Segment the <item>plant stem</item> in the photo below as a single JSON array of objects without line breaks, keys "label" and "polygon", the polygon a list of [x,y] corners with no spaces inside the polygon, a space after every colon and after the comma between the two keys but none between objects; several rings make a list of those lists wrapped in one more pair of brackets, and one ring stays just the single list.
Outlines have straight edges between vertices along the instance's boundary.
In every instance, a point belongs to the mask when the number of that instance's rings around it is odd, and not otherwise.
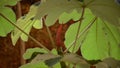
[{"label": "plant stem", "polygon": [[78,30],[77,31],[75,40],[72,52],[74,52],[75,47],[77,42],[77,39],[79,34],[82,21],[84,16],[85,9],[84,5],[83,7],[82,14],[80,20],[78,21],[80,21],[78,26]]},{"label": "plant stem", "polygon": [[[21,64],[22,65],[26,63],[26,61],[23,57],[24,52],[25,54],[25,44],[20,38],[20,52],[21,60],[20,58]],[[18,1],[16,8],[17,6],[17,13],[16,11],[17,16],[16,14],[17,18],[17,19],[21,17],[22,15],[21,7],[21,3],[19,2]]]},{"label": "plant stem", "polygon": [[16,11],[17,9],[16,13],[17,19],[21,17],[22,15],[21,7],[21,3],[19,1],[16,6]]},{"label": "plant stem", "polygon": [[45,18],[43,18],[43,23],[44,23],[48,33],[50,40],[52,44],[52,47],[55,48],[56,48],[55,43],[52,36],[51,32],[49,28],[45,23]]},{"label": "plant stem", "polygon": [[2,14],[0,12],[0,15],[4,18],[10,23],[18,29],[23,33],[26,35],[37,44],[44,49],[49,53],[51,53],[49,49],[48,49],[43,45],[30,35],[28,34],[20,28],[14,23],[11,21],[6,17]]}]

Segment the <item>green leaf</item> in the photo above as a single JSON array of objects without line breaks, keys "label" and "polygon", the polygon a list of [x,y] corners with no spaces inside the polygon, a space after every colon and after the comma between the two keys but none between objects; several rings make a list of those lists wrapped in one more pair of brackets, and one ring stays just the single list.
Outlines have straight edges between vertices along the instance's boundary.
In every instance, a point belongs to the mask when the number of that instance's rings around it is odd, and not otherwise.
[{"label": "green leaf", "polygon": [[38,63],[29,63],[21,66],[18,68],[48,68],[47,64],[46,66],[44,62],[40,62]]},{"label": "green leaf", "polygon": [[[65,35],[65,44],[67,48],[68,48],[70,52],[74,52],[75,53],[80,48],[81,51],[84,58],[88,60],[100,60],[108,57],[112,57],[116,59],[120,60],[120,33],[118,29],[118,28],[113,25],[110,24],[106,21],[101,20],[103,19],[97,18],[97,20],[96,20],[94,15],[91,13],[89,9],[85,9],[84,19],[83,19],[80,29],[79,38],[77,40],[74,50],[73,49],[73,45],[71,46],[75,40],[76,35],[79,23],[80,22],[71,25],[67,31]],[[95,20],[95,23],[94,21]]]},{"label": "green leaf", "polygon": [[[19,67],[20,68],[51,68],[49,67],[43,62],[38,62],[36,63],[28,63]],[[53,64],[55,65],[51,67],[53,68],[61,68],[60,63],[56,63],[57,64]],[[52,61],[52,63],[53,63],[53,62]]]},{"label": "green leaf", "polygon": [[[94,16],[92,15],[90,10],[88,9],[86,9],[84,16],[83,22],[82,23],[84,24],[81,24],[80,32],[79,35],[80,37],[76,43],[74,50],[73,49],[74,45],[73,47],[73,42],[75,41],[76,36],[79,23],[79,22],[76,23],[71,25],[67,31],[65,35],[65,40],[66,38],[65,43],[66,47],[69,48],[70,46],[69,52],[70,50],[70,52],[74,51],[74,52],[78,51],[79,48],[82,44],[84,40],[87,33],[85,30],[86,30],[86,26],[87,28],[91,23],[92,18],[94,18]],[[71,45],[72,47],[70,47]],[[78,15],[79,15],[79,14],[78,13]],[[77,15],[76,14],[76,16],[77,16]]]},{"label": "green leaf", "polygon": [[[12,22],[15,22],[16,21],[16,17],[15,14],[11,8],[5,6],[12,6],[16,4],[19,0],[8,0],[10,1],[6,0],[0,0],[0,14],[2,14],[6,17]],[[4,37],[13,30],[14,27],[4,18],[1,16],[0,17],[0,25],[1,23],[0,32],[0,36]]]},{"label": "green leaf", "polygon": [[[14,26],[13,26],[4,18],[0,16],[0,25],[1,23],[0,32],[0,36],[3,36],[4,37],[13,30]],[[15,15],[13,11],[9,8],[8,7],[4,7],[4,9],[2,11],[0,8],[0,13],[4,15],[13,22],[17,21],[15,19]]]},{"label": "green leaf", "polygon": [[7,5],[12,6],[16,5],[18,1],[21,1],[19,0],[1,0],[0,2],[0,6],[9,6]]},{"label": "green leaf", "polygon": [[120,4],[119,6],[117,2],[114,1],[116,0],[111,0],[107,1],[109,0],[104,0],[104,2],[100,0],[84,0],[84,1],[86,4],[88,8],[90,8],[93,13],[94,14],[104,20],[108,21],[108,23],[111,23],[117,26],[120,26],[120,20],[119,22],[120,16]]},{"label": "green leaf", "polygon": [[55,67],[60,68],[61,68],[59,61],[60,61],[62,57],[58,55],[49,54],[45,53],[47,54],[39,54],[30,62],[33,63],[44,62],[48,67],[52,67],[57,68]]},{"label": "green leaf", "polygon": [[[28,34],[30,30],[31,29],[34,22],[32,20],[24,21],[24,19],[22,17],[18,19],[16,23],[17,27],[18,25],[19,27],[20,28],[26,32]],[[11,34],[12,42],[14,46],[21,35],[22,39],[22,40],[27,41],[28,37],[22,33],[19,29],[15,28]],[[24,23],[25,22],[27,23]]]},{"label": "green leaf", "polygon": [[31,58],[33,54],[33,53],[37,52],[42,53],[47,53],[44,49],[40,48],[31,48],[27,49],[27,50],[24,54],[24,56],[23,54],[24,59],[31,59]]},{"label": "green leaf", "polygon": [[39,54],[31,61],[32,63],[41,62],[51,59],[57,58],[58,57],[62,57],[58,55],[49,54],[45,53],[46,54]]},{"label": "green leaf", "polygon": [[83,44],[81,48],[82,53],[83,57],[87,59],[88,60],[96,60],[103,59],[109,57],[113,57],[119,60],[120,60],[120,54],[119,56],[120,49],[120,45],[119,47],[120,41],[120,33],[116,27],[112,25],[108,24],[110,23],[105,22],[98,18],[94,24],[93,24],[89,30],[89,31]]},{"label": "green leaf", "polygon": [[[39,7],[35,4],[33,4],[30,8],[30,9],[29,13],[25,16],[22,17],[17,20],[16,25],[20,27],[18,28],[20,28],[25,32],[26,32],[28,35],[30,31],[32,27],[32,26],[37,29],[41,29],[43,25],[41,21],[41,20],[34,19],[36,12],[38,8]],[[20,36],[23,41],[27,41],[28,40],[28,36],[27,36],[19,30],[20,29],[15,28],[11,35],[13,45],[15,45],[17,41],[19,38]]]},{"label": "green leaf", "polygon": [[[24,53],[23,57],[24,57],[24,59],[30,59],[31,61],[30,63],[23,65],[20,68],[49,68],[49,64],[53,64],[53,66],[52,67],[56,68],[57,67],[57,68],[61,68],[60,63],[58,63],[62,57],[58,55],[49,54],[44,49],[41,48],[29,48],[29,49],[27,49],[27,51]],[[52,50],[52,52],[56,50]],[[51,62],[52,59],[54,60]],[[48,62],[51,62],[51,63]],[[45,62],[43,63],[43,62]],[[51,67],[51,65],[50,66]],[[58,58],[58,59],[57,59]],[[50,61],[49,60],[50,60]],[[45,63],[45,64],[44,64]],[[47,65],[46,65],[47,64]]]},{"label": "green leaf", "polygon": [[59,23],[63,24],[67,22],[71,19],[73,19],[75,21],[79,20],[81,15],[80,13],[79,13],[75,10],[74,9],[71,13],[67,13],[65,12],[60,15],[59,19]]},{"label": "green leaf", "polygon": [[[34,22],[33,26],[36,30],[37,29],[41,29],[43,27],[43,23],[40,23],[40,20],[35,20],[35,24]],[[42,21],[41,20],[41,22],[42,22]]]},{"label": "green leaf", "polygon": [[59,0],[61,1],[55,0],[46,0],[46,2],[42,2],[39,6],[36,16],[36,19],[40,19],[45,16],[47,15],[45,22],[47,26],[53,25],[55,22],[59,17],[62,13],[67,12],[69,13],[70,12],[74,10],[75,9],[79,11],[80,11],[81,7],[81,5],[80,1],[76,0],[69,0],[71,1],[65,0]]}]

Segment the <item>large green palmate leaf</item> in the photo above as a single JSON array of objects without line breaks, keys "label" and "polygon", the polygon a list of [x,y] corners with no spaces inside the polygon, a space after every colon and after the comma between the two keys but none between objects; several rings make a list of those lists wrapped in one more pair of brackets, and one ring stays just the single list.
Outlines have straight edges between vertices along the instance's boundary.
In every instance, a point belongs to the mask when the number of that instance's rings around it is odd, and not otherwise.
[{"label": "large green palmate leaf", "polygon": [[[38,29],[42,28],[42,24],[41,19],[39,20],[34,19],[35,15],[37,11],[36,11],[38,7],[39,2],[34,4],[30,7],[30,9],[29,13],[25,16],[22,17],[17,20],[16,25],[20,28],[25,32],[26,32],[28,35],[30,31],[32,27],[32,26],[37,29]],[[17,41],[19,38],[20,36],[23,41],[27,41],[28,40],[28,36],[27,36],[19,30],[20,29],[15,28],[11,35],[13,45],[15,45]]]},{"label": "large green palmate leaf", "polygon": [[[0,14],[2,14],[6,17],[12,22],[15,22],[16,21],[16,17],[15,14],[11,8],[7,7],[8,6],[12,6],[16,4],[19,0],[8,0],[10,1],[6,0],[0,0]],[[5,37],[10,31],[11,33],[11,29],[12,31],[14,27],[8,22],[10,21],[8,21],[4,18],[1,16],[0,17],[0,26],[1,24],[0,31],[0,36]]]},{"label": "large green palmate leaf", "polygon": [[[103,59],[107,57],[112,57],[116,59],[119,59],[120,61],[120,53],[119,55],[120,49],[120,33],[116,26],[110,24],[106,21],[103,21],[103,20],[99,18],[95,19],[93,14],[89,11],[91,10],[86,9],[84,16],[84,19],[81,25],[80,31],[79,36],[80,34],[80,38],[77,39],[76,45],[74,51],[72,47],[69,49],[72,53],[72,51],[75,52],[80,48],[81,50],[81,52],[84,58],[88,60],[96,60]],[[70,46],[71,44],[75,39],[79,23],[80,22],[76,23],[70,26],[70,27],[66,33],[65,38],[66,39],[65,42],[66,47],[69,48],[69,44]],[[90,25],[89,24],[93,22],[94,23]],[[87,27],[87,31],[86,29]],[[88,27],[89,26],[89,29]]]},{"label": "large green palmate leaf", "polygon": [[120,33],[116,27],[112,25],[107,23],[107,22],[102,21],[101,19],[97,19],[95,23],[91,26],[90,30],[89,30],[85,40],[81,48],[81,49],[83,56],[84,57],[89,60],[94,60],[103,59],[107,57],[112,57],[116,59],[120,60],[120,54],[119,56],[120,48]]},{"label": "large green palmate leaf", "polygon": [[111,23],[115,25],[120,26],[120,5],[119,0],[104,0],[104,2],[101,0],[84,0],[84,3],[88,6],[86,7],[90,8],[93,13],[94,14],[104,20],[108,21],[108,23]]},{"label": "large green palmate leaf", "polygon": [[68,13],[74,10],[75,9],[79,11],[81,10],[81,5],[80,1],[76,0],[58,0],[60,1],[56,0],[46,0],[46,2],[41,2],[41,4],[39,6],[38,11],[37,9],[36,19],[40,19],[45,16],[47,16],[45,22],[47,26],[53,25],[55,22],[59,17],[62,13],[67,12]]}]

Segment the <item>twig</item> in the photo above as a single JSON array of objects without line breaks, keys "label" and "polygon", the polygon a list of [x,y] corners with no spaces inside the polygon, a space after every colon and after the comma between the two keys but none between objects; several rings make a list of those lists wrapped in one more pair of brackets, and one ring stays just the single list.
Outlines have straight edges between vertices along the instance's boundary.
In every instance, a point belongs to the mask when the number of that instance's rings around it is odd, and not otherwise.
[{"label": "twig", "polygon": [[45,22],[45,18],[43,18],[43,23],[44,23],[48,33],[50,40],[52,44],[52,47],[55,48],[56,48],[55,43],[55,41],[53,39],[52,34],[49,28],[46,24]]},{"label": "twig", "polygon": [[77,38],[79,34],[82,21],[84,16],[85,8],[84,6],[83,8],[81,17],[79,21],[80,21],[78,26],[78,30],[77,31],[75,40],[72,52],[74,52],[75,47],[77,42]]}]

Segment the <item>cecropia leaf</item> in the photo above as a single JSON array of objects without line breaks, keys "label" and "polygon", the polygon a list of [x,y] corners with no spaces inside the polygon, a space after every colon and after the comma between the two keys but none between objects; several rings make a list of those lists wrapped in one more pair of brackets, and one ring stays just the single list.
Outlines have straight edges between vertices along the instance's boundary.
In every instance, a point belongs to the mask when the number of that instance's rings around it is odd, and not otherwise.
[{"label": "cecropia leaf", "polygon": [[120,49],[120,33],[118,29],[118,28],[104,20],[98,17],[94,18],[96,17],[91,13],[90,9],[85,9],[84,19],[83,19],[80,29],[79,37],[80,36],[77,40],[76,43],[74,50],[75,51],[73,51],[73,47],[71,46],[70,50],[69,47],[70,47],[69,45],[74,42],[76,36],[77,30],[79,23],[80,22],[71,25],[67,31],[65,35],[65,44],[67,48],[68,48],[70,52],[76,52],[77,52],[79,48],[80,48],[82,55],[85,59],[90,60],[100,60],[108,57],[112,57],[118,60],[120,60],[120,53],[119,55]]},{"label": "cecropia leaf", "polygon": [[88,60],[96,60],[103,59],[108,57],[112,57],[118,60],[120,60],[120,54],[119,56],[120,48],[120,33],[116,27],[110,24],[105,21],[102,20],[98,18],[94,24],[93,24],[89,30],[85,40],[81,48],[82,53],[83,57],[87,59]]},{"label": "cecropia leaf", "polygon": [[88,8],[90,8],[93,13],[94,14],[104,20],[108,21],[108,23],[111,23],[117,26],[120,26],[120,20],[119,22],[120,16],[120,1],[118,0],[107,0],[101,1],[103,0],[84,0],[84,1],[86,4]]},{"label": "cecropia leaf", "polygon": [[76,0],[58,0],[60,1],[56,0],[46,0],[46,2],[42,2],[39,6],[36,16],[36,19],[40,19],[45,16],[47,16],[45,22],[47,26],[53,25],[55,22],[63,12],[68,12],[68,13],[74,10],[75,9],[79,11],[81,10],[81,5],[80,1]]}]

